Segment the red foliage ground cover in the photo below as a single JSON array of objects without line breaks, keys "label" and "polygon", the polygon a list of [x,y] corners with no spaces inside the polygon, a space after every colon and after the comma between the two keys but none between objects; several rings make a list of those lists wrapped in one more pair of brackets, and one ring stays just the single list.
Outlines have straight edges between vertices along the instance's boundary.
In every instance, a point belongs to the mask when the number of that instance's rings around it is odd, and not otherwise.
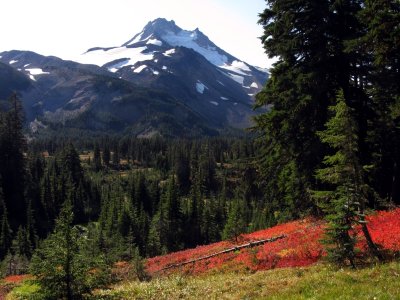
[{"label": "red foliage ground cover", "polygon": [[[383,249],[395,251],[400,251],[400,208],[390,211],[381,211],[367,217],[368,224],[367,225],[371,234],[373,240]],[[366,245],[365,241],[361,240],[358,246],[363,249],[365,249]]]},{"label": "red foliage ground cover", "polygon": [[33,278],[31,277],[33,276],[26,274],[22,275],[11,275],[4,278],[3,280],[5,283],[9,283],[18,284],[27,279]]},{"label": "red foliage ground cover", "polygon": [[[287,236],[277,241],[252,248],[248,248],[224,254],[208,259],[189,264],[182,267],[171,269],[167,272],[181,271],[196,274],[215,269],[240,269],[263,270],[275,268],[305,266],[310,265],[318,261],[325,253],[320,241],[323,235],[324,225],[323,221],[309,218],[304,220],[295,221],[241,236],[238,244],[226,241],[160,256],[148,259],[146,267],[149,273],[153,274],[170,265],[184,262],[218,252],[234,246],[258,240],[270,238],[284,234]],[[367,217],[368,227],[375,242],[383,249],[394,251],[400,251],[400,208],[390,211],[376,213]],[[365,242],[361,237],[357,246],[361,249],[366,249]]]}]

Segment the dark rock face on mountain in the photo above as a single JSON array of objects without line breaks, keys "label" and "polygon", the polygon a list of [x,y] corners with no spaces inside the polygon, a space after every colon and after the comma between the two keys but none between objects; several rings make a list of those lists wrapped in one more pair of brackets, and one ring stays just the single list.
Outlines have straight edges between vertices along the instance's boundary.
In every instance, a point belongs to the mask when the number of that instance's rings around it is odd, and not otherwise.
[{"label": "dark rock face on mountain", "polygon": [[156,134],[171,136],[213,135],[226,128],[243,128],[250,125],[250,118],[254,113],[252,109],[254,94],[258,92],[267,79],[266,73],[237,59],[218,47],[197,29],[193,31],[182,30],[172,21],[158,19],[147,24],[143,30],[121,46],[109,48],[92,48],[76,59],[77,62],[67,61],[54,57],[45,57],[29,51],[11,51],[0,53],[0,98],[6,98],[7,94],[15,90],[21,94],[27,117],[33,131],[66,128],[73,128],[83,130],[132,134],[139,136],[149,136]]},{"label": "dark rock face on mountain", "polygon": [[0,63],[0,99],[4,99],[10,96],[14,91],[19,90],[21,91],[29,89],[31,85],[29,78],[20,72],[19,72],[10,66],[6,64]]}]

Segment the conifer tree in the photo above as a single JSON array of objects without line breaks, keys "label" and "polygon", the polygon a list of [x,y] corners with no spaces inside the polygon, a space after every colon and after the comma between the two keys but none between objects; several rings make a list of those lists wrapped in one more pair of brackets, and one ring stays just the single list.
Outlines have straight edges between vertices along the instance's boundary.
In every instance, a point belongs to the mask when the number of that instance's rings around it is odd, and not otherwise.
[{"label": "conifer tree", "polygon": [[[85,255],[81,250],[85,241],[80,231],[73,223],[74,216],[73,215],[71,203],[66,201],[56,222],[56,226],[53,233],[46,239],[41,247],[37,249],[32,259],[31,268],[32,274],[36,276],[36,279],[45,298],[50,299],[66,299],[70,300],[83,299],[85,295],[90,294],[91,288],[95,288],[101,281],[96,281],[94,277],[103,275],[103,269],[105,266],[95,258]],[[89,272],[89,270],[97,268],[96,272]]]},{"label": "conifer tree", "polygon": [[[345,52],[344,41],[358,38],[363,33],[355,15],[363,8],[359,0],[343,1],[299,0],[292,1],[280,0],[267,0],[267,7],[260,15],[260,23],[264,29],[262,40],[267,55],[279,58],[270,71],[270,77],[265,87],[256,97],[257,107],[268,106],[271,110],[256,117],[256,127],[262,134],[261,143],[263,151],[260,161],[261,169],[260,173],[266,199],[271,205],[275,201],[279,204],[291,206],[289,217],[299,217],[297,212],[315,209],[308,190],[315,188],[314,172],[328,149],[319,140],[316,132],[322,130],[327,120],[328,106],[334,103],[336,91],[341,88],[355,96],[351,99],[360,107],[364,109],[365,95],[351,78],[360,78],[356,52]],[[365,123],[364,112],[359,115],[358,121]],[[365,125],[362,132],[365,133]]]},{"label": "conifer tree", "polygon": [[186,194],[189,189],[190,185],[190,166],[188,157],[186,157],[186,153],[184,153],[184,149],[180,148],[182,149],[178,149],[178,154],[176,158],[175,159],[175,171],[177,178],[177,183],[179,187],[181,194]]},{"label": "conifer tree", "polygon": [[366,29],[364,35],[359,39],[351,43],[348,47],[360,53],[362,64],[368,66],[368,71],[364,77],[364,85],[370,100],[367,105],[371,110],[371,116],[369,121],[368,136],[367,141],[370,148],[372,165],[375,166],[369,176],[374,188],[381,197],[400,205],[400,89],[399,85],[400,79],[400,44],[398,43],[400,15],[400,2],[393,0],[376,0],[374,1],[365,1],[365,7],[359,15],[360,20]]},{"label": "conifer tree", "polygon": [[150,224],[150,226],[147,241],[148,239],[148,242],[146,246],[146,253],[151,257],[162,254],[163,253],[161,241],[160,231],[162,224],[160,224],[160,216],[161,215],[158,214],[154,215]]},{"label": "conifer tree", "polygon": [[147,240],[148,240],[146,251],[149,256],[154,256],[167,253],[169,249],[168,248],[168,239],[170,238],[169,227],[169,221],[166,214],[166,210],[164,208],[161,204],[156,214],[152,218],[150,226]]},{"label": "conifer tree", "polygon": [[167,236],[168,250],[173,252],[182,248],[182,217],[180,204],[176,185],[175,180],[173,175],[169,181],[166,191],[164,195],[164,203],[160,204],[165,206],[164,207],[168,223],[168,231]]},{"label": "conifer tree", "polygon": [[1,186],[0,187],[0,260],[2,260],[6,255],[11,245],[11,238],[12,240],[11,233],[11,229],[8,222],[8,214],[7,210],[3,196]]},{"label": "conifer tree", "polygon": [[0,176],[2,179],[2,184],[4,199],[7,209],[9,222],[12,229],[16,231],[19,224],[25,224],[26,208],[24,195],[25,189],[26,171],[24,153],[26,149],[26,141],[23,132],[23,111],[21,102],[15,93],[8,100],[9,110],[5,113],[1,113],[0,123]]},{"label": "conifer tree", "polygon": [[203,209],[203,198],[201,192],[200,184],[196,178],[195,178],[190,191],[189,198],[188,208],[186,221],[185,238],[188,247],[193,247],[203,242],[202,234],[201,229],[202,225]]},{"label": "conifer tree", "polygon": [[112,159],[113,163],[117,168],[118,170],[120,163],[120,151],[118,145],[118,143],[115,143],[113,153]]},{"label": "conifer tree", "polygon": [[100,149],[98,144],[96,142],[94,149],[94,154],[93,161],[94,169],[96,172],[100,171],[102,166],[101,161]]},{"label": "conifer tree", "polygon": [[102,157],[104,165],[108,167],[110,163],[111,153],[110,154],[110,149],[108,143],[106,143],[103,149]]},{"label": "conifer tree", "polygon": [[246,231],[247,225],[245,219],[245,215],[246,211],[244,202],[238,199],[234,199],[231,204],[228,214],[227,221],[223,230],[222,237],[224,239],[234,239],[238,243],[238,236]]},{"label": "conifer tree", "polygon": [[337,96],[337,105],[329,107],[333,115],[326,124],[326,129],[318,133],[322,142],[327,144],[337,151],[330,155],[325,156],[324,161],[325,167],[317,170],[316,174],[316,178],[329,185],[332,186],[332,190],[315,192],[315,199],[324,201],[319,204],[326,213],[326,218],[328,222],[328,227],[326,232],[328,247],[327,249],[331,259],[337,263],[343,263],[347,261],[355,268],[355,237],[350,232],[356,224],[361,224],[364,234],[371,249],[379,257],[379,253],[370,236],[366,225],[364,211],[366,201],[369,187],[364,180],[364,169],[360,162],[358,157],[359,153],[358,138],[357,132],[358,128],[353,116],[353,111],[346,103],[343,91],[340,91]]}]

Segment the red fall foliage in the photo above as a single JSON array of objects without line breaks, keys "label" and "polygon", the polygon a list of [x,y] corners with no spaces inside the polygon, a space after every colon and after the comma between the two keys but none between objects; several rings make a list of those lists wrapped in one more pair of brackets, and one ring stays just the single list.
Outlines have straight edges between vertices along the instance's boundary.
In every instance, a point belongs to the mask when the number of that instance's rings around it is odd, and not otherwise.
[{"label": "red fall foliage", "polygon": [[[176,268],[172,268],[165,272],[181,271],[193,274],[197,274],[213,270],[233,270],[237,269],[264,270],[275,268],[306,266],[316,262],[326,254],[320,240],[323,239],[324,221],[309,218],[279,225],[249,234],[240,235],[239,244],[243,244],[253,241],[270,238],[284,234],[285,238],[258,246],[224,254]],[[395,252],[400,251],[400,208],[390,211],[379,211],[367,217],[368,227],[374,241],[382,249]],[[169,254],[148,259],[146,264],[147,270],[150,274],[155,274],[166,267],[209,255],[235,246],[234,242],[226,241],[221,242]],[[366,251],[366,243],[361,234],[361,229],[356,228],[359,238],[357,246],[361,251]]]}]

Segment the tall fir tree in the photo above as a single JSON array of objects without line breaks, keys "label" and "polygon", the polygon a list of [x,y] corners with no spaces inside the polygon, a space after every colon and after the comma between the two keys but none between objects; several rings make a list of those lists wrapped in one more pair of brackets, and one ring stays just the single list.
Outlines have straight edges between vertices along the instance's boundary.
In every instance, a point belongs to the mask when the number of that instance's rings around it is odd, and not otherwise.
[{"label": "tall fir tree", "polygon": [[102,157],[104,165],[108,167],[110,163],[111,155],[109,146],[108,142],[106,142],[103,149]]},{"label": "tall fir tree", "polygon": [[400,2],[392,0],[378,0],[374,1],[365,1],[365,8],[359,15],[360,22],[366,27],[365,34],[359,39],[350,44],[350,47],[363,54],[363,64],[368,65],[369,71],[365,77],[365,88],[370,99],[369,105],[373,111],[369,123],[367,141],[371,150],[372,156],[371,160],[374,167],[370,175],[370,181],[380,196],[396,204],[400,204],[400,89],[399,85],[400,79],[400,46],[397,39],[400,34],[398,25],[400,21]]},{"label": "tall fir tree", "polygon": [[244,201],[240,199],[234,199],[231,204],[229,210],[226,223],[222,235],[222,239],[232,239],[237,243],[239,235],[245,232],[247,227],[245,212],[246,214],[246,205]]},{"label": "tall fir tree", "polygon": [[[37,249],[32,260],[31,267],[31,272],[36,276],[35,280],[38,282],[43,296],[47,299],[66,299],[70,300],[81,299],[86,295],[90,294],[93,284],[98,284],[102,282],[96,278],[104,275],[106,267],[102,262],[94,257],[86,255],[82,250],[86,241],[77,227],[73,226],[73,215],[71,203],[69,201],[65,201],[59,217],[56,222],[56,226],[53,233],[46,239],[41,247]],[[96,272],[89,272],[93,268],[97,268]]]},{"label": "tall fir tree", "polygon": [[328,248],[327,249],[331,259],[337,263],[343,263],[347,260],[355,268],[355,238],[351,232],[357,224],[361,224],[367,242],[374,254],[380,257],[378,250],[372,240],[365,222],[365,205],[370,188],[365,182],[365,168],[360,164],[358,140],[358,128],[353,115],[353,111],[346,103],[343,91],[340,91],[337,96],[337,104],[329,108],[333,115],[326,124],[326,130],[317,132],[322,142],[328,144],[335,152],[333,154],[325,156],[324,161],[325,167],[317,170],[316,174],[316,178],[326,184],[333,186],[331,190],[320,191],[315,193],[315,198],[322,201],[320,204],[326,213],[326,217],[328,224],[327,233],[326,231]]},{"label": "tall fir tree", "polygon": [[[10,226],[8,220],[8,214],[6,205],[4,200],[2,190],[0,185],[0,260],[2,260],[6,255],[10,248],[12,239],[12,234]],[[0,178],[0,183],[1,181],[1,176]]]},{"label": "tall fir tree", "polygon": [[[359,66],[357,53],[345,48],[345,41],[356,39],[362,35],[362,28],[356,16],[363,6],[358,0],[341,1],[299,0],[294,1],[276,0],[268,0],[266,9],[260,15],[260,23],[264,29],[262,40],[265,50],[270,57],[277,56],[278,60],[270,71],[270,78],[261,93],[257,95],[257,107],[269,106],[271,111],[256,117],[256,127],[261,133],[261,141],[264,149],[261,161],[261,174],[267,200],[273,205],[272,209],[280,211],[280,203],[295,207],[288,218],[299,217],[299,212],[304,212],[316,208],[308,191],[316,187],[313,177],[315,169],[329,149],[318,140],[316,132],[322,130],[327,119],[328,106],[334,103],[336,91],[342,88],[353,102],[352,106],[357,107],[357,122],[360,128],[359,135],[365,138],[367,107],[365,103],[368,98],[357,83],[364,69]],[[363,157],[363,161],[367,161],[367,157]],[[277,201],[277,205],[272,202]]]},{"label": "tall fir tree", "polygon": [[2,178],[2,185],[5,203],[8,211],[10,225],[12,229],[16,231],[19,225],[25,223],[26,209],[24,193],[25,193],[26,165],[24,154],[26,150],[26,141],[23,132],[23,122],[24,118],[22,104],[17,95],[13,94],[8,101],[9,109],[6,113],[1,113],[0,123],[0,175]]},{"label": "tall fir tree", "polygon": [[96,172],[100,171],[102,166],[101,161],[101,157],[100,148],[97,142],[94,147],[94,151],[93,162],[94,169]]}]

